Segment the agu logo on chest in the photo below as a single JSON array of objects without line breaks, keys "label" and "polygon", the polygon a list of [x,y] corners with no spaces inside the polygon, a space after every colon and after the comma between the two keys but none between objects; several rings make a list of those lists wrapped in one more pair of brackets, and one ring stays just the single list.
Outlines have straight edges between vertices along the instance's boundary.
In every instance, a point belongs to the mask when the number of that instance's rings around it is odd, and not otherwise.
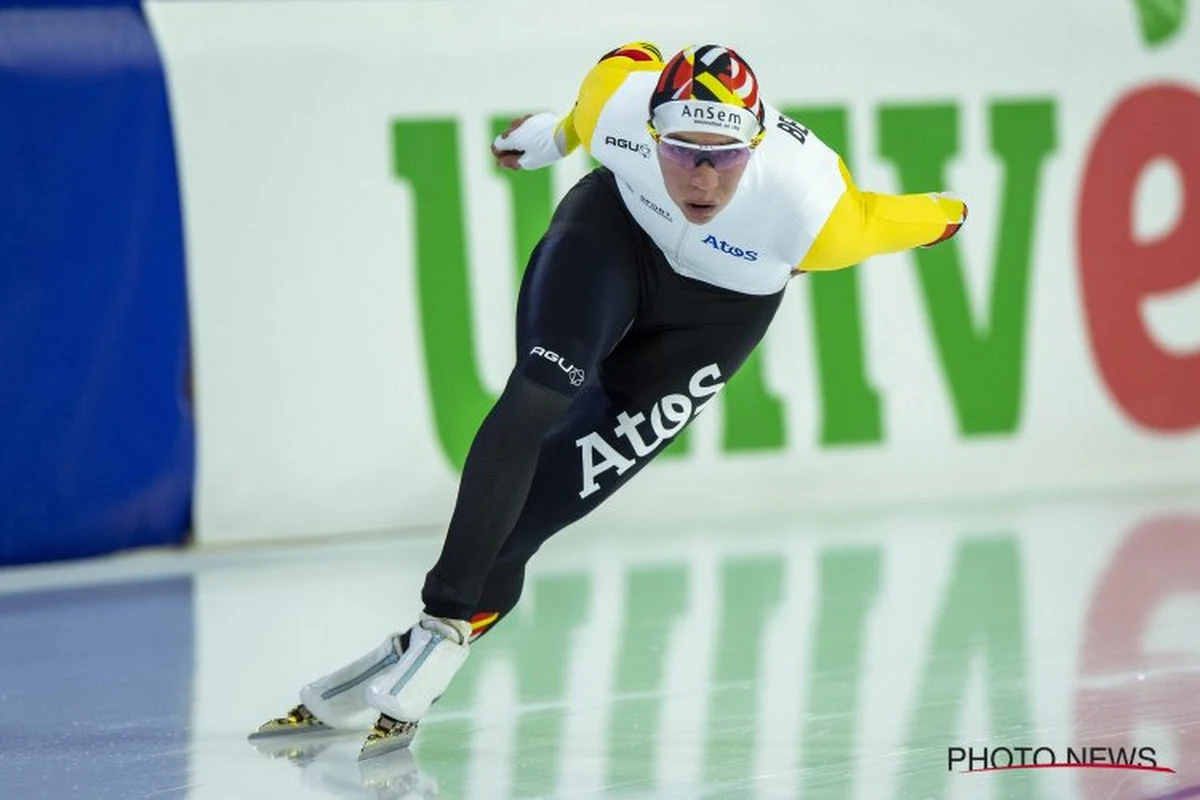
[{"label": "agu logo on chest", "polygon": [[759,255],[757,251],[744,249],[731,244],[724,240],[720,240],[711,234],[702,239],[703,243],[721,252],[731,256],[753,262],[758,260]]},{"label": "agu logo on chest", "polygon": [[625,138],[610,136],[606,136],[604,141],[605,145],[627,150],[638,154],[647,160],[650,156],[650,150],[649,145],[645,143],[635,142]]}]

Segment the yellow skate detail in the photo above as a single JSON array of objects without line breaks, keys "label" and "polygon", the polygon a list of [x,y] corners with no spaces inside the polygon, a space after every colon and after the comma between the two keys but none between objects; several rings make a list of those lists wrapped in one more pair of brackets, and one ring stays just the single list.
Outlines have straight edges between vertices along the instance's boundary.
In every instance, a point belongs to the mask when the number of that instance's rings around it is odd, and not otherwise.
[{"label": "yellow skate detail", "polygon": [[395,751],[407,747],[414,738],[418,723],[395,720],[385,714],[381,714],[366,739],[360,752],[359,761]]},{"label": "yellow skate detail", "polygon": [[300,704],[289,711],[286,716],[273,719],[263,723],[251,737],[251,738],[318,731],[327,731],[332,729],[309,711],[304,704]]}]

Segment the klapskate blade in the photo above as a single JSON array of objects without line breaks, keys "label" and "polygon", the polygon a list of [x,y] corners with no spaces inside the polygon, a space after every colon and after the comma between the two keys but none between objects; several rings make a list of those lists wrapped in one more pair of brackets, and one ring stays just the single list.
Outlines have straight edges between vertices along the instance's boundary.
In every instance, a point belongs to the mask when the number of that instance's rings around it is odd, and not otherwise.
[{"label": "klapskate blade", "polygon": [[365,742],[358,757],[358,761],[364,761],[401,750],[407,748],[415,738],[416,725],[383,737],[371,739]]}]

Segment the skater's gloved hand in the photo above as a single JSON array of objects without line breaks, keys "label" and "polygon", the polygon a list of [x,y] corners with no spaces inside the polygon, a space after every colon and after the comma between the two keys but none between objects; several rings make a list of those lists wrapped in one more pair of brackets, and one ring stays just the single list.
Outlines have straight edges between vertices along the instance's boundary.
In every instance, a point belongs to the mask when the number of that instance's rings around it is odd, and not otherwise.
[{"label": "skater's gloved hand", "polygon": [[952,196],[944,193],[932,193],[928,196],[935,202],[946,216],[946,227],[943,233],[935,240],[919,247],[925,248],[931,247],[955,236],[967,219],[968,211],[967,205],[964,200]]},{"label": "skater's gloved hand", "polygon": [[548,111],[536,114],[526,115],[513,120],[508,129],[495,138],[491,146],[492,152],[501,167],[508,169],[534,169],[546,166],[564,157],[566,148],[559,127],[560,117]]}]

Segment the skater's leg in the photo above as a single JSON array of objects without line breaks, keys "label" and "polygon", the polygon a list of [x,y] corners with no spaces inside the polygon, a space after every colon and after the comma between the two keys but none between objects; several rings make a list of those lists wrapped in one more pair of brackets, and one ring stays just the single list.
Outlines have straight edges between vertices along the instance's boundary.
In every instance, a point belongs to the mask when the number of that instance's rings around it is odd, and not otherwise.
[{"label": "skater's leg", "polygon": [[[650,320],[678,314],[684,318],[669,320],[675,327],[662,329],[655,325],[633,330],[600,369],[608,386],[594,386],[579,395],[561,424],[544,441],[533,483],[522,512],[495,561],[471,620],[475,639],[494,627],[517,603],[522,592],[527,562],[548,538],[597,508],[650,462],[687,426],[744,362],[769,326],[781,297],[749,298],[714,294],[705,288],[685,284],[669,295],[685,305],[681,311],[668,307]],[[709,312],[705,326],[689,326],[686,310],[697,313],[708,301],[726,304],[724,313]]]},{"label": "skater's leg", "polygon": [[504,391],[483,422],[474,439],[465,462],[457,500],[440,557],[426,578],[423,594],[426,612],[434,616],[452,619],[466,619],[479,593],[482,580],[519,513],[534,473],[541,441],[569,405],[570,397],[546,388],[514,370]]},{"label": "skater's leg", "polygon": [[[638,269],[640,234],[623,208],[610,174],[599,170],[582,179],[562,201],[547,232],[533,254],[522,283],[516,323],[517,362],[498,401],[482,423],[466,459],[457,500],[441,557],[428,575],[423,595],[426,613],[408,632],[394,634],[356,661],[306,687],[301,701],[310,701],[335,722],[345,723],[373,702],[395,713],[422,709],[429,697],[395,699],[396,677],[406,674],[405,652],[418,659],[424,647],[465,652],[467,636],[462,634],[494,557],[519,514],[533,476],[542,441],[632,322],[639,300]],[[283,731],[311,727],[310,710],[302,705],[290,715],[262,726]],[[383,681],[374,692],[369,687],[382,675]],[[426,654],[422,664],[438,662]],[[413,651],[413,638],[422,646]]]},{"label": "skater's leg", "polygon": [[458,496],[439,559],[427,575],[422,595],[427,614],[448,619],[466,619],[477,604],[488,570],[521,511],[534,474],[542,441],[634,320],[639,300],[637,235],[611,184],[594,174],[580,182],[563,201],[549,229],[533,253],[519,296],[516,327],[517,363],[506,388],[475,437],[465,462]]},{"label": "skater's leg", "polygon": [[[302,688],[300,705],[284,717],[264,723],[255,736],[311,731],[331,727],[350,727],[361,721],[361,713],[383,712],[394,720],[418,721],[445,688],[466,657],[470,635],[469,610],[445,601],[439,606],[435,573],[431,573],[425,586],[434,586],[433,614],[423,613],[418,623],[403,633],[394,633],[364,656]],[[459,536],[482,529],[489,536],[477,546],[453,547],[450,539],[438,567],[460,577],[487,572],[499,543],[490,539],[506,533],[517,516],[531,480],[541,440],[570,401],[514,371],[503,394],[482,425],[469,454],[451,532]],[[451,597],[459,584],[443,583]],[[412,681],[415,665],[422,680]],[[518,501],[514,510],[507,501],[514,496]],[[391,726],[382,735],[392,734]]]},{"label": "skater's leg", "polygon": [[398,662],[386,668],[366,686],[365,700],[382,714],[363,751],[365,757],[407,744],[417,722],[447,687],[469,653],[470,617],[478,603],[489,570],[520,513],[533,480],[543,440],[634,321],[640,299],[639,264],[645,240],[624,209],[610,176],[596,172],[581,181],[561,204],[548,231],[535,250],[520,289],[517,313],[517,362],[504,391],[477,434],[468,453],[456,503],[440,557],[427,575],[422,594],[425,608]]}]

